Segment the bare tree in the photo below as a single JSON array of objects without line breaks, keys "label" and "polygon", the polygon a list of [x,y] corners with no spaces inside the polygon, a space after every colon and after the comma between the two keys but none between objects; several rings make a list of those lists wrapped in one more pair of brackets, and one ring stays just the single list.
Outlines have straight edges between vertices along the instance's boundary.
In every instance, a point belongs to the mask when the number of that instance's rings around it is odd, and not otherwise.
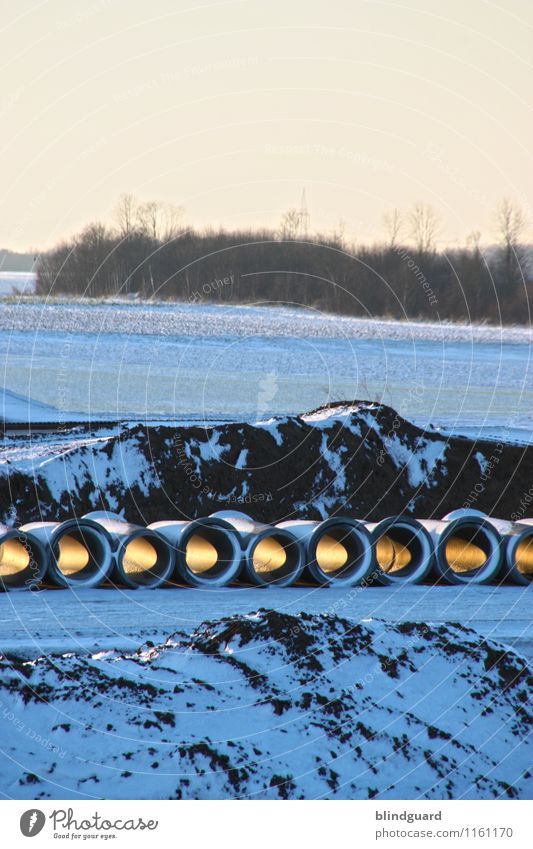
[{"label": "bare tree", "polygon": [[501,244],[505,248],[513,248],[517,246],[525,226],[525,219],[521,209],[508,198],[504,198],[497,207],[496,214],[496,220],[497,234]]},{"label": "bare tree", "polygon": [[301,229],[301,211],[297,209],[293,208],[285,212],[282,217],[280,227],[281,238],[290,240],[295,239],[299,236]]},{"label": "bare tree", "polygon": [[141,229],[145,233],[152,239],[166,242],[175,238],[181,232],[179,223],[184,213],[183,208],[169,203],[165,203],[154,201],[149,201],[139,205],[138,210],[137,219]]},{"label": "bare tree", "polygon": [[481,233],[479,230],[473,230],[468,234],[466,239],[467,247],[475,253],[479,253],[480,249]]},{"label": "bare tree", "polygon": [[121,195],[113,211],[113,219],[117,226],[120,234],[124,238],[129,237],[135,230],[138,218],[138,205],[136,200],[133,195],[126,193]]},{"label": "bare tree", "polygon": [[416,203],[410,213],[408,218],[409,234],[415,243],[416,249],[420,252],[429,252],[435,249],[435,241],[439,228],[439,224],[438,219],[433,209],[428,205],[421,203]]},{"label": "bare tree", "polygon": [[504,198],[499,204],[496,211],[496,232],[501,247],[502,265],[506,286],[512,287],[519,282],[523,275],[524,254],[520,242],[521,236],[525,227],[525,218],[521,209],[508,198]]},{"label": "bare tree", "polygon": [[403,221],[401,213],[396,207],[383,215],[383,222],[387,238],[387,244],[390,249],[394,249],[397,245],[400,234],[403,227]]}]

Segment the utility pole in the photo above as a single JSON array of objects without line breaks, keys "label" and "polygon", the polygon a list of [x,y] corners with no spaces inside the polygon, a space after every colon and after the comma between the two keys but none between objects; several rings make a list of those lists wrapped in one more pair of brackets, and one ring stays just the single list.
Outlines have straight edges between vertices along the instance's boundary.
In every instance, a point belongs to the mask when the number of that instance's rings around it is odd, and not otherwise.
[{"label": "utility pole", "polygon": [[308,234],[310,218],[307,206],[306,194],[306,190],[304,187],[302,191],[301,202],[299,219],[300,231],[301,235],[305,238],[307,238]]}]

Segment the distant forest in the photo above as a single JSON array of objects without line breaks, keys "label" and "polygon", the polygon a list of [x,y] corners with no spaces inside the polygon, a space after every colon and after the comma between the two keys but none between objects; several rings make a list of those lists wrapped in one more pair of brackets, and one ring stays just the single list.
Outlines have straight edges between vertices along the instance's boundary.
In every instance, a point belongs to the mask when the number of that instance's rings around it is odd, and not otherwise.
[{"label": "distant forest", "polygon": [[528,275],[528,251],[521,241],[525,221],[519,209],[508,200],[502,201],[495,215],[499,243],[487,252],[480,245],[480,233],[473,233],[463,248],[437,250],[438,219],[430,207],[418,203],[406,216],[395,210],[384,217],[384,241],[371,246],[349,244],[342,233],[308,235],[308,223],[300,210],[288,210],[276,231],[264,230],[191,230],[182,224],[182,210],[167,204],[138,202],[128,194],[117,203],[112,224],[94,223],[37,259],[37,294],[183,301],[191,303],[276,303],[306,306],[342,315],[419,319],[529,323],[533,281]]}]

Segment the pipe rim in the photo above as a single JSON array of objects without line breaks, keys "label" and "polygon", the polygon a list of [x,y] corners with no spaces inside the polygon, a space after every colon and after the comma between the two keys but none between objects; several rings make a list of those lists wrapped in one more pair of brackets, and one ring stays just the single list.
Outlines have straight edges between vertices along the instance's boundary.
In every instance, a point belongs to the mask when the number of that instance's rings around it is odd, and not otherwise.
[{"label": "pipe rim", "polygon": [[[287,586],[293,584],[300,576],[303,570],[304,564],[303,550],[299,542],[293,534],[281,528],[274,527],[264,530],[257,534],[245,553],[245,562],[246,572],[251,582],[261,586]],[[290,555],[290,561],[284,564],[277,570],[278,574],[270,580],[266,580],[263,576],[264,573],[258,572],[253,561],[254,554],[261,543],[267,539],[273,539],[281,545]]]},{"label": "pipe rim", "polygon": [[[115,562],[117,569],[119,581],[131,589],[152,589],[160,586],[171,577],[174,566],[174,554],[172,546],[158,533],[148,528],[139,528],[121,540],[115,554]],[[128,572],[124,565],[125,558],[128,546],[141,538],[146,540],[155,550],[162,562],[155,564],[157,569],[151,567],[143,571],[135,572]],[[143,578],[136,578],[131,575],[139,575]]]},{"label": "pipe rim", "polygon": [[512,581],[527,586],[533,584],[533,572],[524,572],[519,569],[516,560],[517,548],[526,539],[531,540],[533,546],[533,526],[526,526],[518,533],[507,537],[507,541],[505,549],[505,554],[506,570],[509,577]]},{"label": "pipe rim", "polygon": [[[435,544],[435,559],[438,572],[448,583],[457,584],[479,584],[488,583],[494,580],[500,571],[503,561],[503,542],[500,535],[487,519],[473,515],[454,518],[448,522],[446,527],[440,534]],[[487,560],[480,566],[465,573],[455,572],[448,563],[445,552],[446,544],[449,540],[459,529],[468,527],[478,529],[489,541],[490,553],[486,555]]]},{"label": "pipe rim", "polygon": [[[242,551],[234,527],[220,519],[210,517],[205,519],[192,521],[183,534],[179,547],[173,547],[176,554],[176,567],[181,577],[194,586],[211,587],[227,585],[238,576],[242,565]],[[193,571],[187,562],[186,555],[187,544],[193,536],[202,534],[201,532],[220,536],[231,552],[230,556],[225,560],[226,566],[219,566],[215,572],[208,576],[202,572],[198,573]]]},{"label": "pipe rim", "polygon": [[[10,581],[8,576],[3,576],[0,571],[0,591],[10,592],[27,591],[35,591],[43,582],[49,567],[49,560],[45,548],[39,540],[28,532],[11,529],[0,536],[0,547],[11,540],[16,540],[29,554],[29,563],[18,575],[26,577],[23,583]],[[36,566],[36,570],[32,570],[32,563]]]},{"label": "pipe rim", "polygon": [[[107,578],[112,568],[112,543],[107,531],[97,523],[87,519],[78,519],[74,518],[61,523],[54,531],[50,539],[50,560],[48,573],[52,581],[61,587],[76,588],[97,586]],[[65,574],[59,564],[59,541],[66,536],[73,537],[80,534],[83,540],[84,535],[98,551],[98,556],[87,546],[90,557],[95,561],[89,572],[80,569],[80,573]]]},{"label": "pipe rim", "polygon": [[402,533],[407,533],[419,548],[417,562],[400,569],[393,573],[386,573],[379,564],[376,552],[375,561],[375,569],[378,581],[385,585],[412,583],[419,583],[429,574],[432,568],[434,558],[432,541],[428,532],[415,518],[404,516],[386,518],[377,523],[372,532],[376,549],[379,541],[383,536],[387,536],[389,531],[396,528]]},{"label": "pipe rim", "polygon": [[[339,586],[351,586],[361,582],[367,578],[372,570],[375,554],[375,544],[372,536],[363,523],[348,519],[332,517],[320,523],[314,531],[309,549],[310,558],[307,565],[315,580],[324,585]],[[344,545],[344,539],[355,540],[360,552],[351,559],[348,566],[341,566],[335,573],[327,572],[321,567],[317,557],[317,548],[322,538],[327,535],[331,535],[332,531],[338,529],[342,534],[344,528],[345,535],[340,542]]]}]

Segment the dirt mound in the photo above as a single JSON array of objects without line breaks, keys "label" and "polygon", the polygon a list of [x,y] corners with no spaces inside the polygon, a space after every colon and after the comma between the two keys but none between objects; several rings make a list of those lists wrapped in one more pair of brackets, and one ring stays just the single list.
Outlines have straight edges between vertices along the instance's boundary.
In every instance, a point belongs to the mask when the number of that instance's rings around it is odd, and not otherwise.
[{"label": "dirt mound", "polygon": [[148,643],[132,653],[67,654],[27,661],[4,657],[1,662],[0,691],[3,713],[0,744],[5,753],[3,791],[17,798],[352,798],[361,799],[526,798],[531,789],[528,696],[532,684],[523,658],[459,625],[393,624],[377,620],[356,623],[331,615],[289,615],[263,608],[256,612],[203,623],[194,633],[176,632],[160,645]]},{"label": "dirt mound", "polygon": [[343,402],[305,415],[281,418],[255,424],[227,424],[208,427],[192,426],[104,426],[92,432],[85,429],[54,435],[12,436],[4,440],[0,478],[0,491],[5,522],[66,518],[93,509],[122,510],[133,521],[148,522],[164,518],[195,518],[220,509],[243,509],[257,519],[275,521],[290,517],[319,518],[342,513],[376,520],[401,512],[421,516],[440,516],[464,503],[509,518],[531,486],[530,471],[533,461],[533,448],[441,436],[437,431],[423,431],[399,416],[392,408],[367,402]]}]

